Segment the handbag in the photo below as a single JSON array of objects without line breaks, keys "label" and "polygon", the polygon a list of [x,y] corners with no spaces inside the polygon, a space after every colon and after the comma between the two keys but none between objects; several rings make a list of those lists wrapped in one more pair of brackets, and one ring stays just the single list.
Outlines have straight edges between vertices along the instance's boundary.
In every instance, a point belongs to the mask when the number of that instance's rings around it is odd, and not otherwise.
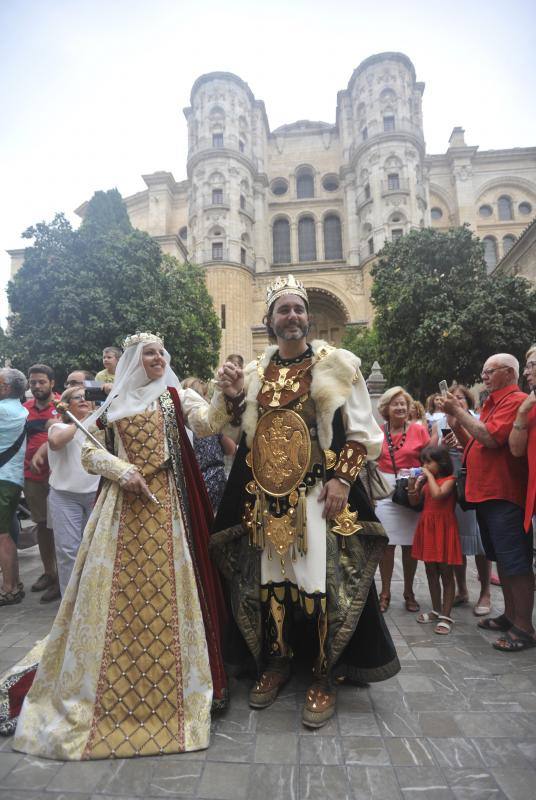
[{"label": "handbag", "polygon": [[395,475],[395,488],[392,497],[392,502],[403,507],[408,508],[419,513],[422,509],[422,501],[416,506],[410,504],[408,492],[409,479],[405,477],[398,477],[398,473],[395,461],[393,448],[388,447]]},{"label": "handbag", "polygon": [[391,487],[378,469],[376,462],[367,462],[365,467],[366,479],[364,482],[364,486],[371,501],[377,501],[387,498],[391,493]]}]

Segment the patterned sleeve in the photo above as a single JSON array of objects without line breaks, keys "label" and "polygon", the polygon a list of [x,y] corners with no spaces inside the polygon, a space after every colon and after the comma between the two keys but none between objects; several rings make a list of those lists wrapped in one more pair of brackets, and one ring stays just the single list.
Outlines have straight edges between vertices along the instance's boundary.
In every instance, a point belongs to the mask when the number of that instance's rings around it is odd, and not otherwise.
[{"label": "patterned sleeve", "polygon": [[[81,449],[81,461],[84,468],[89,474],[96,475],[100,475],[112,481],[119,482],[125,476],[128,471],[136,469],[132,464],[119,458],[111,453],[107,450],[103,450],[96,445],[89,439],[85,439]],[[93,426],[90,431],[95,437],[99,441],[105,444],[105,431]]]},{"label": "patterned sleeve", "polygon": [[216,390],[210,404],[196,392],[191,389],[183,390],[179,388],[178,392],[182,409],[186,423],[196,436],[203,437],[219,433],[229,420],[228,414],[226,412],[224,403],[220,402],[220,392]]}]

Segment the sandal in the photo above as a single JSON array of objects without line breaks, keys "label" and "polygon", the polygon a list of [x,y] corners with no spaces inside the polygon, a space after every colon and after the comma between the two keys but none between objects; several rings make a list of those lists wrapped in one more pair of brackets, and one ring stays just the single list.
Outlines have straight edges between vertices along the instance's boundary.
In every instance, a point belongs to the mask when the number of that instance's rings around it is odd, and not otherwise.
[{"label": "sandal", "polygon": [[[512,625],[509,631],[505,632],[503,636],[491,645],[497,650],[503,652],[517,652],[534,647],[536,647],[536,639],[525,631],[517,627]],[[515,634],[515,639],[511,634]]]},{"label": "sandal", "polygon": [[469,602],[469,598],[468,596],[456,595],[453,602],[453,607],[459,607],[457,606],[467,605]]},{"label": "sandal", "polygon": [[379,597],[379,607],[381,612],[384,613],[388,610],[390,603],[391,599],[391,595],[387,594],[381,593]]},{"label": "sandal", "polygon": [[476,626],[484,630],[495,631],[508,631],[512,628],[512,624],[508,618],[503,614],[494,618],[489,618],[478,622]]},{"label": "sandal", "polygon": [[423,624],[432,623],[436,622],[439,617],[438,612],[432,610],[430,611],[421,613],[417,618],[416,622]]},{"label": "sandal", "polygon": [[405,607],[408,612],[417,612],[420,610],[420,606],[417,602],[413,593],[404,595]]},{"label": "sandal", "polygon": [[25,593],[23,589],[18,588],[17,591],[11,592],[7,592],[0,589],[0,606],[14,605],[20,603],[24,599]]},{"label": "sandal", "polygon": [[439,621],[434,629],[434,633],[441,635],[446,635],[450,633],[454,623],[453,619],[447,616],[443,615],[438,615]]}]

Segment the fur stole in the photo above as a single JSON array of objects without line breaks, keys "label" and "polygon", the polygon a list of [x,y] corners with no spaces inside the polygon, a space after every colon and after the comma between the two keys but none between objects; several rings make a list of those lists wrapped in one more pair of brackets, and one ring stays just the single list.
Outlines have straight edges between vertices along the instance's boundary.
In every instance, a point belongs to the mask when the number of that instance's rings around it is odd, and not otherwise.
[{"label": "fur stole", "polygon": [[[329,449],[332,439],[332,424],[335,411],[343,405],[350,396],[356,373],[359,373],[360,361],[358,357],[346,350],[332,347],[322,340],[313,340],[311,345],[316,361],[312,368],[311,398],[315,402],[318,438],[321,449]],[[257,361],[250,362],[245,369],[246,407],[242,419],[242,424],[246,437],[247,446],[251,448],[258,419],[258,409],[257,396],[262,385],[257,371],[258,363],[265,370],[278,347],[272,344]]]}]

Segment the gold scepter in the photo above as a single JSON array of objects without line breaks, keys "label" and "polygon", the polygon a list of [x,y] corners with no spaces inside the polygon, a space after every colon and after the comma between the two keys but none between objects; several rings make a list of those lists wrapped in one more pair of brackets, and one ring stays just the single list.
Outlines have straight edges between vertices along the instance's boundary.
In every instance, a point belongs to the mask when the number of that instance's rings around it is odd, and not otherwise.
[{"label": "gold scepter", "polygon": [[[52,400],[57,412],[66,417],[93,443],[100,449],[108,452],[107,448],[84,426],[82,422],[77,419],[68,409],[64,402],[57,400]],[[157,505],[161,505],[160,502],[153,493],[150,493],[150,499]]]}]

